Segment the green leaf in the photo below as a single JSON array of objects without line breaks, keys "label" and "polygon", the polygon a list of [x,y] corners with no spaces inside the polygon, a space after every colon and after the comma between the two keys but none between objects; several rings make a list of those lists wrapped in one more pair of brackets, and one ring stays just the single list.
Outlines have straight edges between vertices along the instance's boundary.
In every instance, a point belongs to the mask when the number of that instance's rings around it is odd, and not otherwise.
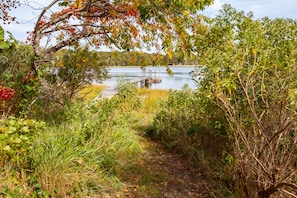
[{"label": "green leaf", "polygon": [[5,33],[2,27],[0,25],[0,50],[7,50],[11,48],[16,46],[17,44],[17,42],[10,32],[7,32],[9,36],[9,40],[7,41],[5,41]]},{"label": "green leaf", "polygon": [[171,76],[173,76],[173,74],[172,70],[168,67],[166,69],[167,73]]},{"label": "green leaf", "polygon": [[3,28],[0,26],[0,43],[1,45],[4,41],[4,36],[5,36]]},{"label": "green leaf", "polygon": [[17,129],[17,128],[13,126],[9,126],[8,129],[7,133],[10,134],[15,133]]},{"label": "green leaf", "polygon": [[150,15],[148,9],[141,5],[139,5],[138,8],[137,8],[140,14],[141,19],[144,21],[150,18]]},{"label": "green leaf", "polygon": [[12,150],[10,149],[12,148],[8,145],[7,145],[2,149],[6,151]]},{"label": "green leaf", "polygon": [[8,42],[1,42],[0,40],[0,49],[5,50],[9,49],[10,47],[10,43]]},{"label": "green leaf", "polygon": [[4,140],[7,139],[8,135],[4,133],[5,134],[0,134],[0,140]]},{"label": "green leaf", "polygon": [[17,138],[12,141],[15,143],[16,143],[20,144],[22,141],[20,138]]},{"label": "green leaf", "polygon": [[30,139],[26,136],[21,135],[20,138],[21,139],[26,141]]},{"label": "green leaf", "polygon": [[29,127],[27,126],[25,126],[21,128],[21,132],[22,131],[26,133],[30,132]]}]

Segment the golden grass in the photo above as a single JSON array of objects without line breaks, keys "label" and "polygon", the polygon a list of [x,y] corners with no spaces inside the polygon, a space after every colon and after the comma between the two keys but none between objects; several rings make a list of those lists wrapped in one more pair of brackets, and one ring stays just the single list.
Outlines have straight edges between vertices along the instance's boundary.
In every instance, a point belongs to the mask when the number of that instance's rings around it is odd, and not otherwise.
[{"label": "golden grass", "polygon": [[104,85],[89,85],[83,89],[79,92],[79,95],[84,98],[85,101],[89,101],[93,99],[108,86]]},{"label": "golden grass", "polygon": [[[146,112],[154,112],[158,110],[160,101],[167,98],[169,94],[168,90],[154,90],[146,88],[140,88],[142,89],[138,89],[137,94],[141,99],[143,103],[143,111]],[[101,92],[106,88],[106,85],[90,85],[85,88],[79,92],[80,96],[84,97],[84,101],[89,101],[95,98]]]},{"label": "golden grass", "polygon": [[145,88],[143,88],[138,90],[138,95],[142,96],[143,98],[143,107],[145,112],[149,112],[156,111],[159,109],[159,104],[162,99],[166,99],[167,98],[169,94],[168,90],[153,90]]}]

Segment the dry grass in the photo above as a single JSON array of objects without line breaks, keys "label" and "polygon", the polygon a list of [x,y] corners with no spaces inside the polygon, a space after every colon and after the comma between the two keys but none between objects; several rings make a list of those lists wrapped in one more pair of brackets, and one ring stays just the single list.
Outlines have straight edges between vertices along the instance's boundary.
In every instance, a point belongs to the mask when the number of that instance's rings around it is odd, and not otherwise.
[{"label": "dry grass", "polygon": [[163,99],[166,99],[168,96],[169,95],[168,90],[153,90],[145,88],[143,88],[138,90],[138,95],[142,97],[143,99],[143,110],[146,112],[153,112],[158,110],[159,108],[160,101]]},{"label": "dry grass", "polygon": [[86,87],[79,92],[80,96],[84,98],[84,100],[89,101],[93,99],[108,86],[104,85],[90,85]]}]

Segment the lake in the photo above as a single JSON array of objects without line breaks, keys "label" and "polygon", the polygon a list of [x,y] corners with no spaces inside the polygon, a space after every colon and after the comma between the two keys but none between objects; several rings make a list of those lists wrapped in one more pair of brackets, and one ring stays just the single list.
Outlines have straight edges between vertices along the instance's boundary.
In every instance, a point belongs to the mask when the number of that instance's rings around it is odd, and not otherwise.
[{"label": "lake", "polygon": [[147,75],[150,71],[152,78],[161,78],[163,82],[152,84],[150,88],[153,89],[172,89],[181,90],[185,84],[189,86],[188,87],[192,89],[196,89],[197,87],[192,75],[191,76],[191,71],[198,71],[195,66],[170,66],[174,76],[170,76],[166,71],[166,67],[145,67],[145,71],[138,67],[111,67],[109,70],[109,78],[103,81],[102,83],[109,86],[115,85],[119,82],[122,81],[138,79],[142,77]]}]

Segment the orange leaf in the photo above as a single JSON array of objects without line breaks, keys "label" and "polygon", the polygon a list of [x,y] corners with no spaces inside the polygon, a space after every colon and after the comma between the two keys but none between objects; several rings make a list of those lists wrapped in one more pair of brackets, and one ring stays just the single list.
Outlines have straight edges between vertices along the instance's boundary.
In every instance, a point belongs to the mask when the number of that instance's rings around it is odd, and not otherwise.
[{"label": "orange leaf", "polygon": [[110,11],[110,15],[111,17],[115,17],[117,14],[117,13],[114,9]]},{"label": "orange leaf", "polygon": [[134,37],[137,37],[138,36],[138,32],[136,28],[133,26],[130,27],[130,32],[132,33]]}]

